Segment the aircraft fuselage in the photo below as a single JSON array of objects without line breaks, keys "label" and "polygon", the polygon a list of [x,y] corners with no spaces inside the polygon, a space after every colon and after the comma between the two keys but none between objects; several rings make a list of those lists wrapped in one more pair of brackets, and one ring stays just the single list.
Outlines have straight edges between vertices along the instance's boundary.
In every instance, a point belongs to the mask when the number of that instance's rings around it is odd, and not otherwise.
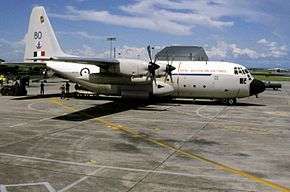
[{"label": "aircraft fuselage", "polygon": [[[118,69],[114,69],[122,73],[122,76],[114,75],[111,78],[107,75],[102,81],[101,69],[94,65],[70,63],[64,62],[48,61],[47,66],[67,78],[77,83],[98,94],[117,95],[130,95],[131,97],[143,95],[145,97],[150,95],[161,96],[169,95],[173,97],[188,98],[208,98],[212,99],[237,98],[247,97],[253,95],[253,90],[251,91],[251,84],[254,78],[245,67],[234,63],[214,61],[175,61],[170,64],[176,68],[172,73],[172,81],[168,76],[165,80],[163,69],[167,63],[166,61],[159,61],[160,69],[156,71],[157,77],[158,76],[156,84],[144,77],[146,70],[147,62],[136,60],[120,59],[120,64]],[[122,85],[118,85],[118,82],[122,82]],[[128,83],[123,84],[126,80]],[[124,74],[129,75],[124,77]]]}]

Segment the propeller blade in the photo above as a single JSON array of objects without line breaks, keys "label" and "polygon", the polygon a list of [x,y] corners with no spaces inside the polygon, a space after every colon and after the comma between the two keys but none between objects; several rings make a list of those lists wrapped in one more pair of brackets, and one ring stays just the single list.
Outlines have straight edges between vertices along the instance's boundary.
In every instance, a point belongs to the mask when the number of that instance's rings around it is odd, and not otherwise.
[{"label": "propeller blade", "polygon": [[147,50],[148,54],[151,64],[152,62],[151,48],[149,44],[147,47]]},{"label": "propeller blade", "polygon": [[147,49],[148,55],[150,60],[148,66],[148,73],[146,75],[146,80],[148,80],[148,78],[149,78],[156,83],[156,75],[155,71],[161,67],[157,64],[156,63],[157,57],[154,58],[154,61],[152,61],[152,57],[151,48],[149,44],[147,47]]}]

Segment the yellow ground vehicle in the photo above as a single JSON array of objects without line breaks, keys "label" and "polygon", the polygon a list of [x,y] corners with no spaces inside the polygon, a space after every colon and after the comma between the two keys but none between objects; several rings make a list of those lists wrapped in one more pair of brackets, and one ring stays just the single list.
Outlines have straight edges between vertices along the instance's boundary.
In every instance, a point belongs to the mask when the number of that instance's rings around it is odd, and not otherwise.
[{"label": "yellow ground vehicle", "polygon": [[0,75],[0,85],[4,85],[3,84],[6,80],[5,76],[4,75]]},{"label": "yellow ground vehicle", "polygon": [[3,83],[6,79],[4,75],[0,75],[0,81],[3,81]]}]

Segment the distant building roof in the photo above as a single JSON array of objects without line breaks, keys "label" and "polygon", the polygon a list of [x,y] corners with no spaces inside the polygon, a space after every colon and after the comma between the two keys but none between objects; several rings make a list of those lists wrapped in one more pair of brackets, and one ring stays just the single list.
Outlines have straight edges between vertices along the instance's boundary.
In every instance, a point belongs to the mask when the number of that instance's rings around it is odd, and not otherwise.
[{"label": "distant building roof", "polygon": [[157,57],[157,60],[172,60],[173,57],[173,60],[188,61],[207,61],[208,59],[208,57],[206,53],[202,47],[194,46],[168,46],[163,49],[156,54],[155,57]]}]

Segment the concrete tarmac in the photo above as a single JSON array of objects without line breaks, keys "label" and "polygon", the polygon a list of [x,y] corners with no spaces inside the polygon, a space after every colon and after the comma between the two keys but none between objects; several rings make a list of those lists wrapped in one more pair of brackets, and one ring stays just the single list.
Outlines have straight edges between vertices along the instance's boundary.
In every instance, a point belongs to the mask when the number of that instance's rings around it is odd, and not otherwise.
[{"label": "concrete tarmac", "polygon": [[62,100],[57,97],[61,83],[54,81],[45,85],[46,93],[45,97],[33,97],[39,93],[39,84],[33,83],[28,92],[32,97],[0,97],[0,192],[21,192],[25,191],[40,192],[57,192],[128,191],[228,191],[290,191],[290,83],[284,82],[280,91],[266,90],[259,98],[251,97],[238,100],[239,104],[235,106],[226,106],[210,101],[177,100],[170,102],[148,104],[144,103],[130,103],[114,99],[98,98],[91,99],[83,98],[71,98]]}]

